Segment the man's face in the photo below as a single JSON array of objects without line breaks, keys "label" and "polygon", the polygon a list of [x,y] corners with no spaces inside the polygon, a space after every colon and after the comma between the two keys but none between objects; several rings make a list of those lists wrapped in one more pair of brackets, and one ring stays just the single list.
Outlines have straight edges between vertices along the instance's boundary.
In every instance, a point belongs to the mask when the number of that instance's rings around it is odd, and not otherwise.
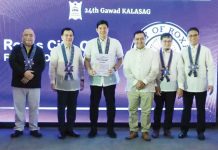
[{"label": "man's face", "polygon": [[72,45],[72,43],[74,39],[73,32],[70,30],[65,30],[62,36],[61,37],[65,45],[66,44],[68,46]]},{"label": "man's face", "polygon": [[108,35],[109,29],[106,24],[101,24],[97,27],[99,28],[96,28],[96,31],[101,39],[105,39]]},{"label": "man's face", "polygon": [[29,46],[29,47],[33,45],[35,41],[35,35],[33,30],[31,29],[25,29],[22,35],[22,41],[25,46]]},{"label": "man's face", "polygon": [[199,35],[197,31],[193,30],[192,30],[188,32],[188,39],[191,45],[195,45],[198,44],[199,40]]},{"label": "man's face", "polygon": [[172,38],[168,37],[163,37],[163,39],[161,41],[162,48],[163,50],[167,50],[171,49],[172,43]]},{"label": "man's face", "polygon": [[141,49],[145,47],[145,35],[143,33],[140,33],[136,34],[134,38],[134,42],[136,46],[136,48]]}]

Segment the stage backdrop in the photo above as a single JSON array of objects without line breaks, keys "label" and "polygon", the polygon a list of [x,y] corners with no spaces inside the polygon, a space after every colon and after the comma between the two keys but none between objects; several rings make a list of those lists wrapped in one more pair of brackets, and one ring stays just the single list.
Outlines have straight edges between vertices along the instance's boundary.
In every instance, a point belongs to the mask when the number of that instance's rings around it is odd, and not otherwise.
[{"label": "stage backdrop", "polygon": [[[48,70],[49,56],[50,52],[56,45],[60,43],[60,32],[63,27],[72,27],[75,31],[75,39],[74,44],[79,46],[83,51],[87,41],[97,36],[96,31],[96,22],[103,18],[109,22],[109,36],[117,38],[121,42],[125,54],[132,46],[133,34],[136,30],[142,30],[149,36],[146,42],[147,46],[158,50],[160,45],[159,37],[162,33],[167,32],[171,33],[174,38],[173,49],[179,51],[188,44],[186,37],[186,30],[190,27],[195,26],[200,29],[200,42],[209,47],[212,51],[214,62],[217,68],[218,36],[218,23],[217,14],[218,0],[108,0],[71,0],[73,1],[65,0],[0,0],[0,122],[14,122],[14,114],[11,87],[11,70],[8,61],[9,55],[14,45],[18,44],[21,40],[21,34],[24,28],[29,27],[33,28],[36,34],[36,42],[39,46],[43,47],[46,57],[47,64],[43,74],[41,94],[40,122],[57,122],[56,111],[56,93],[51,90],[48,75]],[[126,80],[124,78],[122,68],[119,72],[121,80],[116,90],[116,103],[117,109],[116,118],[116,122],[128,122],[128,104],[126,94],[124,90]],[[77,122],[89,122],[89,99],[90,91],[88,78],[86,72],[85,86],[85,90],[79,93],[78,101]],[[206,122],[215,122],[216,118],[217,70],[215,72],[215,89],[213,94],[208,96],[206,106]],[[174,118],[173,122],[180,122],[182,106],[182,100],[176,100]],[[101,99],[99,121],[104,123],[106,120],[105,101],[103,97]],[[196,108],[193,104],[192,117],[192,122],[196,122]]]}]

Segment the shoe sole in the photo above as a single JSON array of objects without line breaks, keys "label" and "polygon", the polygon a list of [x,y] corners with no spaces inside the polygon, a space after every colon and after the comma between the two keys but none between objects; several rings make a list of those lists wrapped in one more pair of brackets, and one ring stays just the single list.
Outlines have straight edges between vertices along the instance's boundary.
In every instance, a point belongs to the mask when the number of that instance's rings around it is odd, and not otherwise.
[{"label": "shoe sole", "polygon": [[138,135],[134,136],[133,138],[127,137],[124,139],[128,140],[132,140],[138,138]]}]

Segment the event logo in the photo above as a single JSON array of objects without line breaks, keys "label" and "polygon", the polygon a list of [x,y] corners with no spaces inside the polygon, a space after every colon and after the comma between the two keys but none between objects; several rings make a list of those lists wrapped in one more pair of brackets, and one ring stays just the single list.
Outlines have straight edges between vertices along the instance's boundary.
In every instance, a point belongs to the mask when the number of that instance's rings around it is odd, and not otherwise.
[{"label": "event logo", "polygon": [[82,1],[80,2],[75,1],[73,2],[69,1],[69,9],[70,7],[69,12],[69,21],[71,19],[75,20],[79,19],[82,20],[82,10],[81,12],[82,5]]},{"label": "event logo", "polygon": [[172,49],[176,51],[180,51],[180,50],[188,45],[187,35],[185,31],[179,26],[171,22],[154,22],[144,27],[142,30],[147,36],[146,43],[145,43],[147,47],[152,48],[156,50],[158,50],[161,48],[161,44],[160,39],[161,34],[166,33],[170,33],[173,37]]}]

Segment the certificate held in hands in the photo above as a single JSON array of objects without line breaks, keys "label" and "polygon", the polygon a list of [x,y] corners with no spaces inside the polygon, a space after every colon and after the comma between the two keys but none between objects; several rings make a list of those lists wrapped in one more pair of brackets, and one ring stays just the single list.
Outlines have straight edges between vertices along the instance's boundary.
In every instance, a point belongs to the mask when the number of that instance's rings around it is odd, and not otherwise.
[{"label": "certificate held in hands", "polygon": [[110,58],[109,60],[109,55],[105,54],[101,54],[96,57],[95,68],[94,66],[96,73],[96,75],[99,76],[109,76],[110,62],[109,63]]}]

